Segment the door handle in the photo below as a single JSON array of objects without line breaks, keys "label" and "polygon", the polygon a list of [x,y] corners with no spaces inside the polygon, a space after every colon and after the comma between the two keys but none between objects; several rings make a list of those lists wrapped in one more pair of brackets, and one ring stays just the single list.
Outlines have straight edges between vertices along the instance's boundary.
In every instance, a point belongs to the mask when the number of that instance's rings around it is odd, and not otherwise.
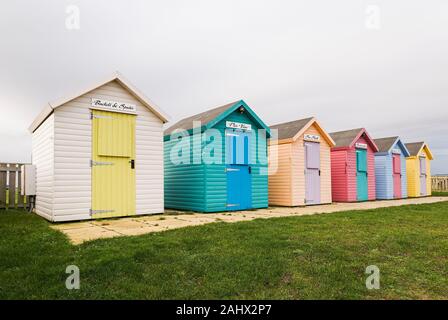
[{"label": "door handle", "polygon": [[249,174],[253,173],[252,172],[251,166],[249,166],[248,169]]},{"label": "door handle", "polygon": [[131,165],[131,169],[135,169],[135,160],[133,159],[129,161]]}]

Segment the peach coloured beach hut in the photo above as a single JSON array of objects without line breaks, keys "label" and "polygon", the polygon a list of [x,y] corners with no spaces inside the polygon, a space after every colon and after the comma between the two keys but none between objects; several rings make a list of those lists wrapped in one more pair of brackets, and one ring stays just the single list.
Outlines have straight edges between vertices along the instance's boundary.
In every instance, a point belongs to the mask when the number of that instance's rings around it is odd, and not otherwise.
[{"label": "peach coloured beach hut", "polygon": [[331,162],[330,151],[335,144],[333,140],[316,119],[313,117],[270,126],[273,138],[277,133],[277,140],[271,138],[269,142],[269,175],[268,179],[269,193],[269,205],[296,206],[332,203],[331,180]]}]

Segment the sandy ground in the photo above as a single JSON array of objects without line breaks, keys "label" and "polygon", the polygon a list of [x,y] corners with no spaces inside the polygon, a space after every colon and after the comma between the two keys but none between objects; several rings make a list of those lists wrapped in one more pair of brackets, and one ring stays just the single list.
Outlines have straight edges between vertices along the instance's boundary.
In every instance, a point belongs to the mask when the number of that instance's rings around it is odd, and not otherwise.
[{"label": "sandy ground", "polygon": [[306,207],[270,207],[266,209],[262,209],[247,211],[224,212],[207,214],[201,213],[191,213],[179,211],[167,210],[165,214],[144,216],[137,216],[115,219],[97,220],[69,223],[53,224],[52,228],[65,233],[73,244],[80,244],[84,242],[102,238],[108,238],[122,236],[131,236],[180,228],[201,225],[216,222],[226,222],[230,223],[234,222],[251,220],[259,218],[271,218],[289,216],[297,216],[318,214],[352,210],[362,210],[412,204],[421,204],[448,201],[448,197],[428,197],[426,198],[419,198],[396,200],[364,202],[360,203],[335,203],[327,205],[312,206]]}]

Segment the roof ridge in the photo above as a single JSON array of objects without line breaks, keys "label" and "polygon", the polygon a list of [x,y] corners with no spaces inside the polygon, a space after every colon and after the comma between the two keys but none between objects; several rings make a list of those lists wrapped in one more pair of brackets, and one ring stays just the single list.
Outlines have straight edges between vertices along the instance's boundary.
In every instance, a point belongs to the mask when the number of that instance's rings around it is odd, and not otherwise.
[{"label": "roof ridge", "polygon": [[281,123],[279,123],[272,125],[269,126],[270,128],[281,125],[291,124],[295,122],[307,120],[311,121],[311,120],[315,118],[314,116],[311,117],[303,118],[295,120],[285,122]]},{"label": "roof ridge", "polygon": [[217,109],[222,108],[226,106],[230,105],[230,106],[235,104],[241,101],[242,100],[238,100],[236,101],[222,105],[218,106],[219,107],[214,107],[198,113],[185,117],[177,121],[175,124],[186,119],[201,115],[202,114],[212,111],[216,110]]},{"label": "roof ridge", "polygon": [[[204,115],[208,113],[212,113],[217,110],[222,108],[223,109],[227,109],[242,101],[242,99],[229,103],[203,111],[183,118],[179,120],[166,129],[164,131],[164,135],[168,134],[168,132],[171,132],[177,129],[179,129],[178,127],[179,123],[183,122],[187,122],[190,119],[194,120],[193,119],[202,115]],[[220,113],[218,114],[220,114],[224,112],[224,111]]]},{"label": "roof ridge", "polygon": [[373,139],[376,140],[391,139],[396,139],[400,137],[398,136],[392,136],[388,137],[376,138]]},{"label": "roof ridge", "polygon": [[365,128],[363,127],[358,127],[360,128],[356,128],[345,130],[337,131],[329,133],[330,135],[333,134],[347,132],[354,131],[358,131],[365,130]]}]

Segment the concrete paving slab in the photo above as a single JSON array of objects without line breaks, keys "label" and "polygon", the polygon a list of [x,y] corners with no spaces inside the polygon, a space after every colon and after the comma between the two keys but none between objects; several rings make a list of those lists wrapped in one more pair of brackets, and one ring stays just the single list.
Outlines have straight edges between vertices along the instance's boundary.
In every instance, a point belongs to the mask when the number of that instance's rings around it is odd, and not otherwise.
[{"label": "concrete paving slab", "polygon": [[120,236],[124,235],[114,231],[108,230],[101,227],[92,226],[90,227],[71,229],[59,230],[66,234],[67,236],[73,244],[80,244],[86,241],[94,240],[104,238],[108,238]]},{"label": "concrete paving slab", "polygon": [[245,211],[212,213],[208,214],[185,212],[174,210],[167,210],[167,214],[159,215],[137,216],[106,220],[76,222],[55,224],[51,228],[63,232],[68,237],[73,244],[79,244],[83,242],[103,238],[107,238],[121,236],[130,236],[200,225],[217,222],[223,222],[230,223],[243,221],[247,221],[259,218],[267,219],[268,218],[309,215],[354,210],[363,210],[404,205],[417,204],[432,203],[444,201],[448,201],[448,197],[426,197],[424,198],[414,198],[397,200],[379,201],[374,201],[358,203],[336,203],[324,205],[303,207],[271,207],[264,209]]},{"label": "concrete paving slab", "polygon": [[92,226],[92,222],[90,221],[88,222],[82,222],[64,223],[59,223],[52,225],[53,228],[59,230],[63,230],[76,229],[88,227]]},{"label": "concrete paving slab", "polygon": [[158,214],[156,215],[152,215],[142,216],[132,217],[132,220],[136,221],[147,222],[151,222],[158,221],[162,219],[166,219],[167,217],[166,215],[162,214]]}]

